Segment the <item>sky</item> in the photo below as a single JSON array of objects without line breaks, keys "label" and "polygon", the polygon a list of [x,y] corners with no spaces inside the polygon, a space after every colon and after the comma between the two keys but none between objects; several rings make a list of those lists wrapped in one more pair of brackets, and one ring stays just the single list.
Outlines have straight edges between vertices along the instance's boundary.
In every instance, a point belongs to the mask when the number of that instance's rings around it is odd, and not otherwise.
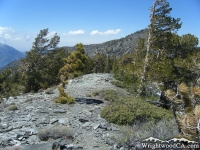
[{"label": "sky", "polygon": [[[86,45],[89,44],[96,44],[115,39],[119,39],[137,31],[147,28],[150,22],[149,18],[150,14],[149,8],[152,6],[154,0],[0,0],[0,42],[11,46],[22,52],[30,50],[35,39],[40,30],[48,28],[49,29],[49,33],[48,37],[51,38],[56,32],[60,37],[60,42],[58,46],[73,46],[80,42]],[[175,18],[180,18],[182,23],[183,23],[181,29],[179,29],[178,34],[181,35],[191,33],[200,39],[200,0],[168,0],[171,8],[172,6],[171,16]]]}]

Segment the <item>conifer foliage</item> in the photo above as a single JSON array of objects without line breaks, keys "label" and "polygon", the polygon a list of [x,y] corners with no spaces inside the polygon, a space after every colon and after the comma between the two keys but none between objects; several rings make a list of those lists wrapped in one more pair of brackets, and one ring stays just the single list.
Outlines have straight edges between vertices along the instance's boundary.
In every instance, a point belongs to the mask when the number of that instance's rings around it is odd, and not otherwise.
[{"label": "conifer foliage", "polygon": [[[48,63],[50,59],[48,54],[48,50],[56,48],[56,47],[60,40],[60,38],[55,32],[55,35],[50,39],[46,38],[48,37],[48,28],[46,29],[40,30],[40,32],[35,39],[32,48],[29,52],[26,53],[26,58],[23,60],[22,61],[24,65],[25,70],[24,71],[24,78],[26,86],[26,88],[25,92],[29,92],[32,90],[36,91],[40,88],[42,88],[41,82],[43,85],[44,78],[46,75],[44,74],[48,74],[47,70],[44,70],[44,68],[50,69],[51,66],[52,65]],[[50,66],[50,67],[46,67],[49,66]]]},{"label": "conifer foliage", "polygon": [[149,58],[151,54],[151,51],[154,50],[154,54],[156,51],[157,57],[159,57],[161,53],[169,48],[169,46],[168,44],[171,38],[172,34],[172,32],[176,32],[180,27],[181,29],[181,23],[179,23],[180,19],[179,18],[177,19],[171,17],[170,14],[172,8],[169,8],[169,2],[168,2],[165,0],[155,0],[151,9],[150,8],[151,13],[150,18],[150,24],[148,28],[148,35],[147,46],[146,55],[144,63],[143,72],[141,79],[141,82],[139,90],[139,95],[145,95],[145,83],[146,81],[149,64]]},{"label": "conifer foliage", "polygon": [[65,64],[60,70],[59,72],[61,81],[63,85],[64,88],[66,83],[68,79],[71,78],[73,78],[79,76],[83,74],[86,67],[86,65],[85,65],[88,58],[86,54],[85,53],[84,48],[82,43],[80,43],[76,45],[76,51],[72,52],[71,52],[67,58],[63,58],[63,60]]}]

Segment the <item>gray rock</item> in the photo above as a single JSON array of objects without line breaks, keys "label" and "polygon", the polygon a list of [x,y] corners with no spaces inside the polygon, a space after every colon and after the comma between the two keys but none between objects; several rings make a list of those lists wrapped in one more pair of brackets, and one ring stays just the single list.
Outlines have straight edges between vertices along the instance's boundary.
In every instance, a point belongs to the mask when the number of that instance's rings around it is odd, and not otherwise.
[{"label": "gray rock", "polygon": [[66,110],[56,109],[52,111],[54,112],[52,113],[66,113],[67,111]]},{"label": "gray rock", "polygon": [[92,125],[94,130],[95,130],[101,125],[99,124],[93,123]]},{"label": "gray rock", "polygon": [[55,124],[53,123],[58,122],[58,119],[54,118],[51,118],[50,120],[50,124]]},{"label": "gray rock", "polygon": [[69,119],[67,118],[59,118],[58,122],[61,124],[65,124],[69,123]]},{"label": "gray rock", "polygon": [[29,136],[31,137],[27,140],[28,144],[36,144],[40,142],[41,141],[38,136],[35,135],[31,135],[33,136]]}]

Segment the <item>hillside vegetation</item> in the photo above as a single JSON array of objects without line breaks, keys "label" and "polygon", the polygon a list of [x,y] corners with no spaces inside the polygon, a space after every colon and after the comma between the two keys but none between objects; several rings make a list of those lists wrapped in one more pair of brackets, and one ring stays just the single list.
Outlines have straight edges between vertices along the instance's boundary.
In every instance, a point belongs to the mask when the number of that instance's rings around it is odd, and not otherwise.
[{"label": "hillside vegetation", "polygon": [[[60,92],[60,96],[55,102],[72,104],[75,100],[67,94],[64,90],[70,79],[76,78],[85,74],[96,73],[113,73],[116,80],[112,81],[113,84],[121,88],[125,88],[131,95],[123,97],[111,92],[106,100],[110,101],[110,105],[106,106],[101,112],[101,116],[111,122],[120,125],[127,125],[132,126],[137,123],[142,124],[149,122],[155,123],[159,120],[163,119],[168,121],[174,118],[176,122],[177,132],[177,137],[187,137],[188,139],[199,140],[199,136],[200,100],[200,51],[197,47],[199,41],[197,37],[189,33],[184,35],[179,36],[177,32],[181,27],[180,18],[174,18],[170,16],[171,8],[166,0],[161,1],[156,0],[151,9],[150,22],[148,29],[139,31],[124,38],[117,40],[109,41],[101,44],[85,45],[79,43],[74,47],[57,48],[60,38],[56,33],[51,39],[45,39],[48,33],[48,29],[41,30],[34,42],[31,50],[28,52],[20,65],[12,69],[7,69],[0,74],[0,90],[1,98],[7,98],[12,95],[23,93],[36,92],[41,89],[45,89],[59,84],[58,88]],[[52,48],[55,50],[47,51]],[[71,51],[66,51],[67,48]]]}]

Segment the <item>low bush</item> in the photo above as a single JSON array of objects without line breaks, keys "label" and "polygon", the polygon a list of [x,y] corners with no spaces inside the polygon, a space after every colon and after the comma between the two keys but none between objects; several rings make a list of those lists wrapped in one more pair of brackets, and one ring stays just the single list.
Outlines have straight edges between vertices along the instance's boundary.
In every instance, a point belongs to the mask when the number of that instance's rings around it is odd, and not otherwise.
[{"label": "low bush", "polygon": [[125,86],[123,82],[116,80],[114,80],[110,82],[112,83],[112,84],[116,86],[121,88],[125,88]]},{"label": "low bush", "polygon": [[38,134],[37,134],[40,139],[40,140],[45,141],[47,141],[49,139],[57,139],[59,138],[70,139],[72,140],[74,136],[74,133],[72,129],[65,126],[59,125],[60,126],[53,127],[49,127],[42,129],[38,131]]},{"label": "low bush", "polygon": [[123,146],[132,145],[137,142],[141,142],[145,139],[151,137],[157,138],[162,140],[166,140],[174,138],[177,134],[178,136],[178,129],[176,123],[177,122],[173,119],[163,119],[156,123],[152,121],[137,125],[129,126],[121,126],[120,129],[120,133],[119,135],[114,137],[114,140],[118,143],[122,144]]},{"label": "low bush", "polygon": [[74,102],[74,98],[73,98],[69,96],[65,97],[61,96],[63,97],[58,97],[55,101],[56,103],[67,104],[72,104]]},{"label": "low bush", "polygon": [[94,96],[98,96],[99,95],[99,91],[95,91],[91,94]]},{"label": "low bush", "polygon": [[117,91],[113,90],[104,90],[100,92],[102,93],[101,94],[102,96],[105,100],[110,101],[112,102],[117,101],[119,96]]},{"label": "low bush", "polygon": [[102,90],[93,92],[93,97],[94,95],[99,96],[99,97],[111,102],[117,101],[120,95],[124,95],[124,93],[122,92],[111,89],[106,89],[108,90]]},{"label": "low bush", "polygon": [[168,119],[173,117],[172,112],[167,110],[148,103],[143,100],[142,99],[129,96],[130,97],[119,97],[118,100],[107,106],[103,108],[103,109],[101,112],[101,116],[110,122],[120,125],[131,125],[135,123],[137,121],[142,122],[146,122],[150,120],[152,120],[157,121],[164,118]]}]

